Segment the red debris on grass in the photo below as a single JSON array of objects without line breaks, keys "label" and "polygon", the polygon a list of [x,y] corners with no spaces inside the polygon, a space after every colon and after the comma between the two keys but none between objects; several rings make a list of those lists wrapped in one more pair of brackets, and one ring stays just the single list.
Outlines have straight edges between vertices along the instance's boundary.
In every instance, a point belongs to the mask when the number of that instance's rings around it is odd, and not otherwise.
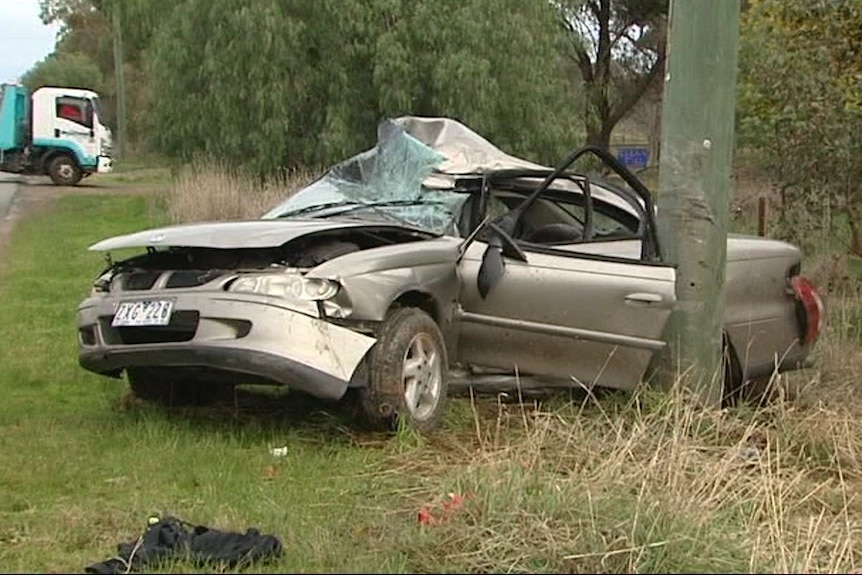
[{"label": "red debris on grass", "polygon": [[464,507],[466,500],[472,498],[472,494],[464,495],[453,493],[449,493],[446,498],[441,502],[437,508],[427,505],[423,505],[419,510],[417,520],[420,525],[435,525],[449,520],[454,512],[460,510]]}]

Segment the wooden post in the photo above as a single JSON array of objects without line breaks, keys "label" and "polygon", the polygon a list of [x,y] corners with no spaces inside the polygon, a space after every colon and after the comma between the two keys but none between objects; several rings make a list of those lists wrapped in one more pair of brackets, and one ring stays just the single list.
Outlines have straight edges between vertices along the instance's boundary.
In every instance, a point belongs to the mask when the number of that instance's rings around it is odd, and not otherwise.
[{"label": "wooden post", "polygon": [[115,0],[111,6],[112,18],[113,50],[114,67],[116,87],[116,101],[117,123],[116,146],[115,157],[123,160],[126,150],[126,111],[123,50],[122,41],[121,8],[122,0]]},{"label": "wooden post", "polygon": [[762,196],[758,198],[758,235],[764,238],[767,234],[767,201],[766,197]]},{"label": "wooden post", "polygon": [[703,406],[720,407],[723,386],[722,337],[723,290],[726,268],[727,235],[734,135],[734,121],[740,5],[739,0],[670,0],[668,59],[663,98],[658,207],[658,230],[663,249],[670,262],[677,265],[677,306],[670,320],[667,333],[668,351],[659,367],[667,385],[681,384],[690,388]]}]

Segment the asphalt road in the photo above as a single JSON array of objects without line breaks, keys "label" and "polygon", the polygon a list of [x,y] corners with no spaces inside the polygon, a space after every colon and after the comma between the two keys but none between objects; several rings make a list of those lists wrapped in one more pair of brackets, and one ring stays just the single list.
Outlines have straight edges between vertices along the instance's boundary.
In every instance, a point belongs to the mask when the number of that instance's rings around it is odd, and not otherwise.
[{"label": "asphalt road", "polygon": [[0,220],[4,219],[7,215],[11,206],[14,197],[16,193],[19,179],[16,175],[0,173]]}]

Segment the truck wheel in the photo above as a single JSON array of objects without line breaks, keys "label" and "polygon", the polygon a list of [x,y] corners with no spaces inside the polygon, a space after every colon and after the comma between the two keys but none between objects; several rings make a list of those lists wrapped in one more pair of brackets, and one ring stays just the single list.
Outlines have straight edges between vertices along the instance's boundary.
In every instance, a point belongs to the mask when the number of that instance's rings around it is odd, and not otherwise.
[{"label": "truck wheel", "polygon": [[138,399],[166,406],[201,406],[208,405],[228,396],[233,387],[217,382],[205,382],[189,377],[178,377],[168,369],[138,367],[127,369],[127,376],[131,390]]},{"label": "truck wheel", "polygon": [[55,157],[50,162],[48,169],[48,174],[55,185],[72,186],[76,185],[82,178],[83,172],[71,156],[63,154]]},{"label": "truck wheel", "polygon": [[423,311],[415,308],[401,308],[391,312],[380,330],[377,342],[370,352],[368,368],[369,375],[367,385],[357,390],[359,407],[366,420],[376,428],[394,430],[399,421],[420,432],[430,431],[438,425],[444,413],[447,397],[448,361],[445,343],[439,328],[433,319]]}]

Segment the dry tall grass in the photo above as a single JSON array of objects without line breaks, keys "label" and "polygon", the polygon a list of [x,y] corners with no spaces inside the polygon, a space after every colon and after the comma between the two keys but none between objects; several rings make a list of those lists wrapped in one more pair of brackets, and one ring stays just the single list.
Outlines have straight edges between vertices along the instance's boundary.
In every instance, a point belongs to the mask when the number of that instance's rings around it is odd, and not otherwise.
[{"label": "dry tall grass", "polygon": [[719,572],[857,573],[862,564],[862,427],[858,423],[862,408],[858,387],[862,375],[859,324],[862,297],[859,291],[831,295],[830,326],[818,348],[818,368],[777,376],[775,385],[796,384],[800,395],[756,409],[744,406],[727,410],[697,409],[681,390],[665,393],[647,389],[602,399],[589,395],[581,402],[546,401],[544,405],[471,403],[471,409],[461,409],[462,423],[406,457],[398,454],[399,473],[417,478],[416,490],[407,496],[413,509],[450,491],[471,496],[464,511],[445,524],[422,527],[423,537],[411,547],[419,570],[439,571],[441,562],[463,572],[557,572],[580,573]]},{"label": "dry tall grass", "polygon": [[268,210],[289,197],[299,189],[313,180],[317,174],[308,170],[294,170],[283,175],[262,180],[217,162],[205,161],[183,167],[173,180],[167,194],[166,202],[168,215],[172,223],[259,218]]},{"label": "dry tall grass", "polygon": [[425,560],[416,568],[432,570],[441,558],[467,572],[564,572],[577,573],[714,572],[848,573],[860,568],[862,509],[856,495],[860,486],[862,434],[855,423],[858,404],[852,410],[822,405],[805,409],[785,403],[747,413],[697,410],[679,394],[659,396],[644,391],[623,405],[598,402],[581,409],[569,405],[555,408],[523,407],[521,413],[502,413],[497,420],[478,418],[476,441],[449,444],[460,456],[441,463],[439,449],[419,452],[400,472],[424,478],[414,497],[416,506],[440,493],[453,492],[472,495],[465,514],[441,528],[431,526],[420,548]]}]

